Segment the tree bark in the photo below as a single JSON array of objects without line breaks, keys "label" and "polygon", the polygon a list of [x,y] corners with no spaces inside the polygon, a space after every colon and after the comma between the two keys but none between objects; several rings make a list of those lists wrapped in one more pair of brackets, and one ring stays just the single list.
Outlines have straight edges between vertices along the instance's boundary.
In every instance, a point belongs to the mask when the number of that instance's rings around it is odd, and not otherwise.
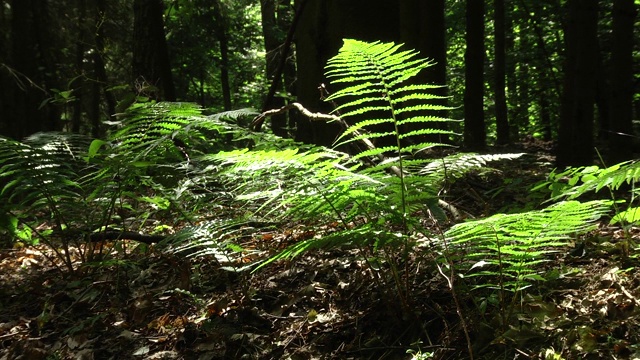
[{"label": "tree bark", "polygon": [[57,44],[53,27],[48,1],[20,0],[12,0],[11,5],[11,19],[10,30],[11,46],[8,50],[7,66],[3,69],[9,74],[5,88],[6,93],[5,103],[0,105],[0,134],[19,140],[35,132],[59,130],[60,118],[59,107],[51,103],[53,97],[49,89],[60,89],[57,80],[57,52],[60,48]]},{"label": "tree bark", "polygon": [[505,5],[504,0],[494,0],[494,41],[495,63],[494,61],[495,75],[494,89],[495,97],[495,112],[497,135],[497,144],[506,144],[510,142],[509,129],[509,124],[507,116],[506,92],[505,88],[506,66],[506,53],[505,30]]},{"label": "tree bark", "polygon": [[132,68],[136,89],[142,94],[157,100],[175,101],[176,99],[164,29],[162,0],[134,0],[134,35]]},{"label": "tree bark", "polygon": [[[404,0],[399,2],[400,42],[404,43],[407,48],[418,50],[421,57],[434,60],[435,64],[417,75],[411,81],[417,84],[423,84],[446,85],[446,46],[445,35],[446,31],[445,22],[445,0],[424,1],[418,0]],[[442,96],[442,99],[432,100],[432,104],[448,106],[446,87],[430,90],[435,95]],[[425,112],[425,115],[436,116],[445,118],[449,115],[447,110]],[[449,139],[437,137],[429,138],[425,135],[423,140],[447,143]],[[435,122],[429,125],[439,129],[447,129],[447,122]],[[416,124],[408,127],[407,131],[416,130],[425,125]]]},{"label": "tree bark", "polygon": [[587,165],[593,162],[594,107],[596,90],[597,42],[598,0],[568,0],[566,4],[568,19],[565,32],[566,48],[566,58],[564,68],[564,86],[561,101],[561,116],[558,136],[557,163],[558,167]]},{"label": "tree bark", "polygon": [[466,0],[466,29],[465,76],[464,107],[464,146],[471,150],[483,150],[486,146],[486,133],[484,115],[484,60],[485,56],[484,37],[484,19],[485,7],[484,0]]},{"label": "tree bark", "polygon": [[82,122],[83,102],[86,92],[87,81],[84,73],[85,53],[85,48],[88,41],[86,21],[87,23],[87,5],[86,0],[77,0],[77,7],[78,11],[77,22],[75,67],[76,76],[70,84],[71,90],[73,90],[73,95],[75,99],[73,103],[73,111],[71,121],[71,132],[78,134],[80,133]]},{"label": "tree bark", "polygon": [[[103,93],[106,106],[106,115],[108,120],[112,120],[116,112],[116,107],[117,103],[114,95],[109,89],[109,84],[104,57],[105,47],[105,36],[103,26],[103,22],[106,11],[106,0],[95,0],[96,10],[94,32],[95,30],[95,50],[93,56],[93,67],[96,80],[93,86],[93,97],[91,107],[96,114],[99,114],[100,102],[100,90]],[[91,118],[91,133],[94,138],[101,138],[103,135],[103,130],[101,125],[99,116],[97,115]]]},{"label": "tree bark", "polygon": [[[261,14],[263,35],[266,54],[265,58],[266,62],[266,71],[267,79],[270,84],[270,88],[274,88],[274,94],[269,93],[265,99],[262,108],[263,112],[267,110],[284,106],[284,98],[275,94],[283,90],[282,79],[282,74],[278,72],[279,63],[282,61],[282,56],[286,56],[280,47],[283,45],[284,39],[281,34],[279,25],[277,19],[277,0],[261,0]],[[271,117],[271,127],[274,133],[279,136],[286,136],[285,129],[288,115],[284,113]]]},{"label": "tree bark", "polygon": [[221,77],[221,84],[223,97],[224,111],[230,111],[232,106],[231,101],[231,89],[229,77],[229,57],[228,53],[229,51],[227,31],[226,19],[222,11],[220,0],[214,0],[213,5],[213,13],[215,24],[215,28],[216,36],[219,42],[220,46],[221,61],[220,65]]},{"label": "tree bark", "polygon": [[[506,77],[508,110],[507,118],[510,123],[510,127],[509,131],[512,139],[518,139],[520,133],[518,117],[518,87],[519,81],[515,57],[516,51],[516,36],[514,32],[514,23],[518,16],[518,12],[507,5],[510,11],[505,13],[505,49],[506,55],[505,59]],[[510,0],[509,5],[513,2]]]},{"label": "tree bark", "polygon": [[611,130],[609,138],[609,146],[612,158],[615,162],[632,159],[632,141],[633,137],[632,128],[633,101],[634,89],[633,57],[634,41],[634,23],[636,15],[636,8],[633,0],[613,0],[613,26],[611,67],[612,85]]}]

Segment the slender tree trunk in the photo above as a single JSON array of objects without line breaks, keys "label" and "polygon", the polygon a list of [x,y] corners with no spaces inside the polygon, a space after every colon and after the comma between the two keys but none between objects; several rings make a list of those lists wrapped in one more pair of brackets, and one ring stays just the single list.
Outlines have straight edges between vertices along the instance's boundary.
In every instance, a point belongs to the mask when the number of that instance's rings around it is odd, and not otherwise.
[{"label": "slender tree trunk", "polygon": [[86,84],[84,70],[85,50],[85,46],[87,43],[86,20],[87,8],[86,0],[78,0],[78,10],[76,40],[76,47],[75,66],[76,76],[70,86],[71,86],[75,99],[73,103],[73,111],[71,121],[71,132],[76,133],[80,133],[81,128],[82,114],[83,110],[82,107]]},{"label": "slender tree trunk", "polygon": [[52,95],[48,89],[60,89],[57,80],[57,52],[60,48],[56,41],[48,1],[14,0],[11,3],[11,17],[10,31],[11,45],[6,70],[12,74],[9,82],[5,85],[8,96],[0,114],[0,133],[15,139],[20,139],[39,131],[59,130],[60,116],[59,107],[51,103]]},{"label": "slender tree trunk", "polygon": [[505,5],[504,0],[494,0],[494,15],[495,67],[495,81],[494,85],[495,101],[495,110],[497,134],[497,144],[506,144],[510,142],[509,133],[509,125],[507,115],[505,72],[506,68],[505,27]]},{"label": "slender tree trunk", "polygon": [[471,150],[480,150],[486,147],[486,133],[484,115],[483,101],[484,91],[484,60],[485,56],[484,37],[484,19],[485,7],[484,0],[466,0],[466,29],[465,76],[464,109],[465,118],[464,121],[464,146]]},{"label": "slender tree trunk", "polygon": [[558,136],[557,165],[561,167],[587,165],[593,163],[594,145],[593,132],[594,124],[594,107],[596,87],[595,79],[597,63],[597,36],[598,0],[567,0],[568,18],[565,37],[567,47],[564,71],[564,85],[561,102],[561,116]]},{"label": "slender tree trunk", "polygon": [[[279,5],[276,10],[277,19],[276,20],[277,27],[282,34],[288,33],[292,26],[295,15],[296,12],[291,0],[280,0]],[[283,73],[284,88],[286,91],[288,96],[295,96],[296,68],[294,50],[290,47],[286,54],[285,63]],[[290,126],[294,126],[289,119]]]},{"label": "slender tree trunk", "polygon": [[539,101],[538,101],[540,108],[540,121],[542,128],[543,140],[548,141],[552,141],[552,123],[549,100],[544,91],[539,91]]},{"label": "slender tree trunk", "polygon": [[164,29],[163,16],[163,5],[162,0],[135,0],[133,5],[134,11],[134,30],[133,53],[132,70],[138,91],[157,100],[175,101],[176,99]]},{"label": "slender tree trunk", "polygon": [[220,61],[221,73],[221,82],[223,98],[223,102],[225,111],[230,111],[232,106],[231,101],[231,90],[229,76],[229,58],[228,54],[229,50],[228,41],[226,19],[225,15],[223,14],[222,5],[219,0],[214,0],[213,5],[213,12],[215,24],[215,28],[216,36],[220,45],[221,63]]},{"label": "slender tree trunk", "polygon": [[[93,55],[93,63],[96,80],[94,84],[94,96],[92,108],[99,113],[99,106],[100,102],[99,93],[97,87],[101,89],[105,99],[107,119],[111,120],[116,113],[116,107],[117,103],[114,95],[109,89],[109,82],[104,59],[105,45],[105,38],[103,24],[106,14],[106,0],[95,0],[96,7],[95,30],[95,51]],[[99,115],[91,118],[91,131],[93,137],[100,138],[103,134],[103,130],[101,125]]]},{"label": "slender tree trunk", "polygon": [[[436,61],[433,66],[419,74],[411,80],[416,83],[424,83],[438,85],[446,85],[446,79],[445,0],[424,1],[418,0],[404,0],[399,2],[400,26],[400,41],[408,47],[419,51],[421,57]],[[432,100],[433,104],[447,106],[447,89],[443,87],[431,91],[434,95],[442,96],[442,99]],[[449,115],[447,110],[424,112],[428,116],[437,116],[445,118]],[[449,142],[449,139],[438,137],[430,137],[424,136],[423,141]],[[446,129],[447,123],[441,122],[428,125],[433,128]],[[407,131],[417,130],[425,125],[415,124],[409,126]]]},{"label": "slender tree trunk", "polygon": [[[266,54],[265,58],[267,79],[276,92],[282,91],[282,74],[278,74],[278,65],[285,54],[282,54],[281,46],[284,40],[282,36],[279,36],[280,30],[277,19],[277,0],[261,0],[261,11],[262,27]],[[286,136],[285,130],[287,119],[287,114],[281,114],[271,117],[271,127],[274,133],[279,136]],[[263,104],[262,111],[265,111],[269,109],[282,107],[285,103],[283,97],[275,95],[266,98]]]},{"label": "slender tree trunk", "polygon": [[632,159],[632,124],[634,83],[633,60],[634,38],[633,34],[636,11],[634,0],[613,0],[613,37],[611,64],[612,83],[611,132],[609,138],[609,145],[614,161],[620,161]]},{"label": "slender tree trunk", "polygon": [[600,46],[598,44],[598,55],[596,69],[596,83],[595,102],[597,109],[597,119],[598,129],[597,136],[599,139],[606,140],[609,138],[611,131],[611,94],[612,96],[611,87],[612,85],[610,80],[609,69],[605,66],[604,57],[600,50]]},{"label": "slender tree trunk", "polygon": [[511,10],[505,14],[505,50],[506,56],[505,60],[507,91],[508,113],[507,118],[510,123],[510,134],[517,140],[519,136],[519,132],[517,116],[518,83],[516,62],[513,54],[516,54],[516,44],[514,30],[514,24],[517,13],[512,9],[510,5],[513,1],[509,1],[507,8]]}]

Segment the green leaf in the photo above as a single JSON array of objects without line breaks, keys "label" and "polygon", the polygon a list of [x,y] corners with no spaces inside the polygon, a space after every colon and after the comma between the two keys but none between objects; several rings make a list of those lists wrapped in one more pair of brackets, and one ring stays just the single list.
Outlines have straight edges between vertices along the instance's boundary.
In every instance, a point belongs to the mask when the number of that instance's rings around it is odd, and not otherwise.
[{"label": "green leaf", "polygon": [[628,209],[617,214],[611,219],[610,224],[634,224],[640,220],[640,207],[632,207]]}]

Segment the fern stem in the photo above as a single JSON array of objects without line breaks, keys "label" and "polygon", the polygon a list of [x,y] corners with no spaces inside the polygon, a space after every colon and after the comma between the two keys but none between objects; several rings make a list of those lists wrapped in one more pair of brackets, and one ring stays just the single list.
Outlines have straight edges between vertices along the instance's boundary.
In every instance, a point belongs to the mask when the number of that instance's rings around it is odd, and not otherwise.
[{"label": "fern stem", "polygon": [[500,309],[500,313],[502,320],[502,330],[506,332],[506,328],[507,321],[505,296],[504,277],[504,271],[502,255],[501,247],[501,243],[496,229],[492,227],[494,233],[496,245],[497,252],[498,264],[499,268],[498,273],[499,274],[498,279],[500,290],[500,302],[501,306]]}]

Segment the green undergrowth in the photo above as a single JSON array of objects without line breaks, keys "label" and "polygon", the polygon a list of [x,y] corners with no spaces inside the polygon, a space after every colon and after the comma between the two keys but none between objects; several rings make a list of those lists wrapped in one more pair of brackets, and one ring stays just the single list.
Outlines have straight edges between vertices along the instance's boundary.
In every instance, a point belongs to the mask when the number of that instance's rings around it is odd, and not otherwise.
[{"label": "green undergrowth", "polygon": [[[11,241],[28,244],[43,243],[56,253],[51,262],[71,273],[84,269],[69,257],[71,246],[81,249],[82,262],[89,263],[104,251],[93,240],[113,231],[148,232],[165,235],[158,249],[185,257],[206,257],[223,269],[248,276],[254,272],[313,251],[340,248],[355,250],[375,283],[393,294],[392,302],[400,304],[406,319],[412,317],[421,272],[442,276],[455,303],[464,328],[466,308],[457,301],[485,291],[499,295],[494,303],[504,330],[512,323],[526,292],[545,280],[543,273],[557,252],[567,248],[574,238],[595,229],[601,218],[622,203],[612,195],[603,200],[580,201],[580,196],[606,188],[612,192],[637,181],[638,163],[625,163],[606,169],[582,168],[554,174],[536,190],[551,188],[551,204],[537,211],[499,214],[465,221],[444,193],[458,180],[493,161],[511,161],[523,154],[484,154],[458,153],[438,158],[429,158],[430,149],[452,146],[443,140],[458,136],[447,128],[454,120],[441,117],[441,97],[431,94],[437,86],[412,83],[413,77],[433,64],[398,44],[345,40],[343,48],[327,65],[327,75],[337,89],[327,100],[337,104],[332,118],[346,127],[333,148],[302,144],[267,133],[253,133],[238,124],[258,114],[249,109],[210,115],[192,103],[139,103],[125,111],[107,139],[89,139],[76,135],[53,133],[37,134],[22,141],[0,139],[0,178],[2,182],[0,224]],[[277,231],[298,224],[315,229],[314,236],[284,246],[248,247],[246,241],[266,231]],[[617,211],[611,222],[634,224],[638,218],[636,204]],[[335,149],[354,143],[363,150],[352,155]],[[630,204],[635,204],[636,190],[632,187]]]}]

